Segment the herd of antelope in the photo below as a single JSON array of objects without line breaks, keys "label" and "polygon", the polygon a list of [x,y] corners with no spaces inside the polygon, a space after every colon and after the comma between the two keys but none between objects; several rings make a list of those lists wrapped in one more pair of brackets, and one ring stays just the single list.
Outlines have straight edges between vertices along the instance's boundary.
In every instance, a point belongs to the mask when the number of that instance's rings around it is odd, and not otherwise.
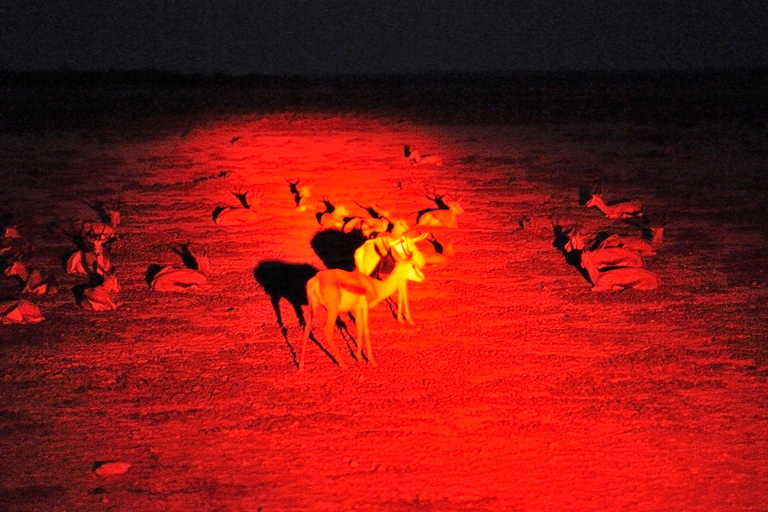
[{"label": "herd of antelope", "polygon": [[654,226],[648,222],[641,203],[637,201],[605,202],[599,190],[593,188],[590,199],[586,202],[586,207],[594,207],[601,211],[607,219],[620,220],[639,228],[638,236],[629,236],[616,233],[586,233],[576,226],[565,230],[568,240],[564,247],[565,251],[578,253],[581,266],[590,278],[593,292],[616,292],[628,289],[651,290],[658,288],[660,281],[655,273],[645,268],[645,257],[654,256],[663,239],[663,226]]},{"label": "herd of antelope", "polygon": [[[424,282],[424,267],[446,262],[453,254],[452,245],[443,246],[429,229],[457,227],[457,216],[464,212],[459,199],[452,200],[443,195],[426,195],[435,205],[417,212],[413,222],[394,216],[391,210],[385,210],[374,203],[366,207],[355,201],[356,208],[343,204],[335,204],[326,197],[313,197],[309,186],[300,184],[300,179],[288,180],[289,190],[293,196],[295,212],[314,216],[320,228],[358,234],[365,241],[354,250],[355,270],[329,269],[320,271],[306,283],[306,288],[309,316],[305,323],[304,334],[298,366],[303,371],[306,346],[311,333],[314,317],[321,308],[326,309],[325,339],[332,356],[340,367],[347,368],[334,339],[334,327],[340,314],[353,314],[357,330],[356,359],[362,361],[362,347],[365,342],[367,359],[372,366],[377,366],[371,349],[368,314],[371,308],[388,299],[397,292],[397,321],[413,324],[408,301],[407,282]],[[429,247],[420,249],[418,243],[427,242]]]},{"label": "herd of antelope", "polygon": [[[433,232],[457,227],[459,215],[463,213],[460,199],[433,192],[425,196],[434,204],[404,218],[374,203],[335,204],[326,196],[313,195],[311,188],[297,179],[286,179],[293,199],[293,210],[296,214],[312,216],[321,229],[357,235],[362,242],[353,250],[354,270],[331,268],[319,271],[307,280],[305,289],[309,315],[300,321],[304,329],[298,368],[303,371],[307,341],[311,338],[314,317],[322,309],[326,309],[325,340],[330,354],[341,368],[347,367],[334,340],[334,328],[340,315],[346,313],[353,317],[357,330],[355,357],[362,362],[362,348],[365,343],[367,362],[376,367],[371,347],[369,328],[369,309],[390,300],[398,322],[413,324],[408,298],[408,283],[425,281],[425,268],[448,261],[453,254],[452,244],[442,245]],[[663,227],[651,227],[645,220],[642,206],[637,200],[607,204],[598,190],[594,189],[585,206],[598,208],[608,219],[627,222],[641,229],[636,237],[614,233],[588,233],[576,226],[563,231],[569,237],[563,248],[565,252],[579,255],[579,263],[589,277],[593,291],[650,290],[659,287],[659,278],[645,267],[644,258],[655,255],[662,241]],[[119,308],[114,295],[120,292],[114,266],[107,255],[108,246],[119,238],[120,212],[101,203],[87,204],[98,214],[98,220],[51,224],[50,230],[66,237],[73,244],[63,263],[66,274],[84,277],[84,282],[73,287],[74,298],[84,310],[109,311]],[[24,263],[26,243],[14,226],[4,222],[0,224],[0,261],[7,276],[20,282],[22,299],[0,301],[1,323],[37,323],[45,319],[30,297],[55,294],[59,287],[57,280]],[[170,247],[182,259],[182,265],[151,265],[144,276],[149,288],[158,292],[186,292],[210,288],[208,278],[214,271],[205,247],[198,254],[188,243]],[[257,206],[264,193],[263,189],[233,191],[240,204],[233,206],[218,206],[213,213],[213,221],[220,226],[234,226],[258,222]],[[439,155],[422,155],[405,145],[404,156],[413,165],[443,165]],[[396,303],[390,298],[397,293]]]}]

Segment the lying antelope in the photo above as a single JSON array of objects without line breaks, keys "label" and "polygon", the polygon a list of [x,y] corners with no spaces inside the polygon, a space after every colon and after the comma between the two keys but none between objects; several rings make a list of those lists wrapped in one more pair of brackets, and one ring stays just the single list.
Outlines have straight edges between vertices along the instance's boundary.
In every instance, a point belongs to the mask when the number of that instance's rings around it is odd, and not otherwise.
[{"label": "lying antelope", "polygon": [[252,189],[244,192],[232,192],[241,203],[241,207],[217,207],[213,213],[213,219],[216,224],[222,226],[235,226],[257,222],[258,218],[255,208],[263,195],[263,188],[256,191]]},{"label": "lying antelope", "polygon": [[367,207],[363,206],[356,202],[357,206],[365,210],[370,215],[367,217],[360,217],[360,221],[357,226],[362,230],[363,234],[367,237],[383,235],[397,238],[411,229],[407,222],[403,219],[399,219],[393,218],[391,211],[385,211],[380,209],[375,203]]},{"label": "lying antelope", "polygon": [[121,216],[119,210],[111,208],[101,201],[99,201],[92,203],[84,201],[86,205],[96,212],[99,217],[102,226],[100,226],[96,223],[91,223],[91,227],[103,234],[104,230],[99,228],[103,227],[109,227],[114,231],[121,221]]},{"label": "lying antelope", "polygon": [[201,255],[193,254],[186,243],[176,252],[181,255],[185,265],[184,267],[174,266],[165,266],[153,269],[148,272],[151,290],[161,292],[183,292],[200,290],[208,287],[208,276],[214,272],[208,256],[207,248],[203,247]]},{"label": "lying antelope", "polygon": [[116,310],[118,306],[114,301],[112,294],[120,292],[120,288],[117,277],[111,273],[106,275],[102,274],[92,274],[92,282],[87,286],[82,289],[82,295],[79,301],[80,306],[89,311],[96,311],[98,312]]},{"label": "lying antelope", "polygon": [[632,288],[640,290],[652,290],[658,288],[660,282],[656,274],[644,268],[626,267],[612,268],[605,270],[601,270],[599,264],[593,260],[591,252],[586,251],[582,253],[582,265],[589,275],[593,292],[601,292],[605,291],[614,292]]},{"label": "lying antelope", "polygon": [[654,256],[660,243],[659,237],[655,234],[664,232],[655,232],[651,242],[638,237],[633,237],[615,234],[610,235],[595,244],[595,236],[586,234],[579,230],[567,235],[569,239],[564,248],[568,252],[572,251],[595,250],[610,248],[621,247],[638,252],[642,256]]},{"label": "lying antelope", "polygon": [[319,224],[326,229],[338,229],[350,231],[356,227],[356,221],[360,218],[351,216],[350,217],[348,208],[344,205],[334,206],[326,197],[321,200],[325,206],[325,211],[317,212],[315,216]]},{"label": "lying antelope", "polygon": [[22,239],[21,235],[17,228],[13,226],[2,226],[0,229],[0,240],[5,240]]},{"label": "lying antelope", "polygon": [[14,261],[5,271],[6,276],[11,277],[15,277],[19,280],[23,287],[22,293],[37,295],[54,295],[58,290],[58,284],[54,278],[45,276],[41,270],[37,269],[28,270],[25,264],[20,261]]},{"label": "lying antelope", "polygon": [[8,300],[0,302],[0,323],[7,325],[16,323],[21,324],[35,324],[41,322],[45,319],[36,305],[25,299],[19,300]]},{"label": "lying antelope", "polygon": [[448,209],[430,209],[420,211],[417,216],[416,224],[423,227],[434,227],[455,228],[457,225],[457,216],[465,211],[460,204],[461,199],[457,199],[459,200],[446,202]]},{"label": "lying antelope", "polygon": [[410,161],[415,165],[432,165],[441,166],[443,163],[443,158],[436,154],[429,154],[421,155],[418,151],[412,150],[409,145],[404,145],[404,154],[406,159]]},{"label": "lying antelope", "polygon": [[607,248],[590,251],[582,251],[581,256],[582,266],[586,269],[591,266],[599,270],[615,267],[623,267],[642,268],[645,266],[642,256],[635,251],[620,247]]},{"label": "lying antelope", "polygon": [[295,211],[302,212],[316,213],[323,210],[323,202],[311,196],[311,190],[309,185],[304,185],[299,188],[299,177],[294,182],[286,178],[286,181],[289,185],[290,190],[294,197],[295,207]]},{"label": "lying antelope", "polygon": [[369,333],[368,318],[369,309],[374,307],[397,291],[406,280],[422,282],[425,278],[414,259],[414,253],[408,250],[406,241],[403,237],[396,243],[403,244],[402,251],[393,249],[392,254],[395,260],[395,267],[385,280],[377,280],[358,271],[350,272],[338,269],[324,270],[319,272],[307,282],[306,289],[310,308],[309,320],[306,322],[298,371],[303,371],[306,345],[310,335],[314,316],[321,306],[327,310],[327,318],[325,330],[325,338],[333,357],[342,369],[347,367],[333,339],[334,325],[340,313],[354,312],[357,329],[356,359],[361,361],[363,340],[365,340],[368,359],[372,366],[377,366],[372,352]]},{"label": "lying antelope", "polygon": [[639,217],[643,217],[643,209],[642,204],[638,201],[628,201],[606,204],[600,193],[594,193],[590,199],[586,203],[586,207],[595,207],[604,213],[607,218],[612,219],[626,219]]},{"label": "lying antelope", "polygon": [[102,233],[101,236],[97,237],[92,240],[93,250],[80,250],[73,253],[67,258],[66,265],[66,270],[68,274],[81,274],[86,275],[91,273],[96,268],[96,272],[103,275],[110,272],[112,268],[111,262],[106,257],[104,253],[104,244],[110,239]]},{"label": "lying antelope", "polygon": [[[415,244],[428,237],[430,233],[426,233],[416,238],[411,238],[402,236],[397,238],[385,236],[369,239],[354,252],[354,257],[356,269],[363,274],[373,277],[378,277],[386,257],[392,255],[393,250],[399,251],[402,258],[406,252],[412,254],[411,258],[419,269],[426,265],[426,258],[418,249]],[[398,291],[398,303],[397,320],[401,323],[407,322],[413,324],[410,313],[406,281],[402,282]]]}]

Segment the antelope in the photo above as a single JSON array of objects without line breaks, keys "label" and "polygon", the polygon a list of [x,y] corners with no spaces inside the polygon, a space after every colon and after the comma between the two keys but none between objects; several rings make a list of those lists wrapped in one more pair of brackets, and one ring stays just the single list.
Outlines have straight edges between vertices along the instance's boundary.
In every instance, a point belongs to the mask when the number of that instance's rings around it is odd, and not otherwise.
[{"label": "antelope", "polygon": [[412,151],[409,145],[404,145],[404,154],[406,159],[410,161],[415,165],[423,165],[427,164],[439,166],[443,165],[443,158],[436,154],[428,154],[422,155],[417,151]]},{"label": "antelope", "polygon": [[4,226],[0,228],[0,232],[2,232],[2,236],[0,236],[0,240],[4,240],[21,239],[21,235],[17,228],[13,226]]},{"label": "antelope", "polygon": [[84,250],[80,250],[73,253],[67,258],[66,265],[66,270],[68,274],[82,274],[86,275],[94,271],[103,275],[111,271],[112,267],[111,263],[104,254],[104,244],[110,239],[102,233],[92,240],[93,251]]},{"label": "antelope", "polygon": [[377,366],[371,348],[368,321],[368,311],[390,296],[407,280],[422,282],[425,278],[414,258],[414,253],[408,250],[406,239],[402,237],[396,242],[402,245],[402,250],[393,250],[392,254],[395,260],[395,267],[385,280],[377,280],[358,271],[349,272],[337,269],[324,270],[319,272],[307,282],[306,289],[310,309],[309,320],[306,322],[298,371],[303,371],[306,345],[310,335],[314,316],[321,306],[327,310],[327,318],[325,330],[325,338],[333,357],[341,368],[347,368],[333,339],[334,325],[340,313],[354,312],[357,329],[357,338],[356,359],[361,361],[363,340],[365,340],[368,359],[371,366]]},{"label": "antelope", "polygon": [[106,275],[105,274],[91,274],[92,282],[87,286],[82,289],[82,296],[79,301],[81,307],[89,311],[96,311],[98,312],[116,310],[119,305],[113,301],[112,294],[120,292],[120,287],[116,276],[112,273]]},{"label": "antelope", "polygon": [[596,250],[608,248],[622,247],[628,249],[638,252],[641,256],[652,256],[656,255],[656,250],[660,244],[660,238],[664,228],[658,228],[662,231],[654,231],[652,240],[648,241],[638,237],[634,237],[612,234],[591,246],[587,244],[592,242],[594,237],[584,234],[581,230],[569,235],[569,240],[565,245],[566,252],[586,250]]},{"label": "antelope", "polygon": [[188,244],[182,244],[179,250],[173,249],[182,257],[185,267],[174,266],[150,267],[148,274],[149,283],[152,290],[160,292],[179,292],[196,291],[208,287],[208,276],[214,272],[208,256],[207,248],[203,247],[201,255],[196,255],[189,250]]},{"label": "antelope", "polygon": [[55,279],[47,277],[38,269],[28,270],[26,266],[20,261],[14,261],[5,271],[6,276],[11,277],[15,277],[20,281],[23,286],[22,293],[26,293],[34,295],[54,295],[58,290],[58,284]]},{"label": "antelope", "polygon": [[643,216],[643,209],[642,204],[638,201],[627,201],[608,204],[605,203],[600,193],[593,193],[591,198],[586,203],[586,207],[596,207],[604,213],[607,218],[612,219],[627,219]]},{"label": "antelope", "polygon": [[238,207],[218,207],[214,210],[213,217],[215,224],[222,226],[235,226],[245,224],[250,224],[255,222],[259,219],[254,208],[254,202],[257,205],[263,195],[263,188],[256,191],[250,190],[243,192],[233,192],[240,202],[242,206]]},{"label": "antelope", "polygon": [[335,206],[325,197],[322,200],[325,206],[325,211],[317,212],[315,216],[319,224],[326,229],[341,229],[347,231],[353,229],[358,225],[355,221],[360,219],[356,217],[349,216],[349,211],[345,205]]},{"label": "antelope", "polygon": [[366,210],[368,217],[359,217],[360,220],[356,226],[368,237],[373,237],[382,235],[387,236],[398,237],[405,233],[411,229],[407,222],[402,219],[394,219],[389,211],[382,210],[374,203],[370,206],[363,206],[356,202],[355,204],[362,209]]},{"label": "antelope", "polygon": [[295,211],[300,212],[305,212],[316,213],[322,210],[323,207],[322,202],[311,196],[310,186],[306,185],[299,187],[299,177],[294,182],[286,178],[286,182],[289,184],[289,188],[294,197],[295,207]]},{"label": "antelope", "polygon": [[448,209],[441,209],[443,208],[423,210],[417,215],[416,224],[423,227],[434,227],[455,228],[457,225],[457,215],[463,213],[464,211],[460,204],[461,199],[457,199],[459,200],[446,202]]},{"label": "antelope", "polygon": [[102,202],[91,203],[84,201],[87,205],[97,213],[99,217],[99,221],[87,221],[71,222],[68,230],[61,225],[55,223],[53,227],[57,227],[59,231],[80,245],[77,241],[86,238],[101,238],[105,241],[111,239],[115,236],[117,227],[121,221],[121,216],[118,210],[106,207]]},{"label": "antelope", "polygon": [[609,292],[621,291],[631,288],[642,290],[652,290],[658,288],[660,282],[656,274],[646,269],[628,266],[616,268],[610,268],[602,271],[599,262],[594,261],[590,251],[586,251],[582,253],[582,265],[587,272],[593,285],[592,290],[594,292],[611,291]]},{"label": "antelope", "polygon": [[587,257],[586,259],[582,258],[582,264],[587,271],[592,285],[592,292],[617,292],[632,288],[640,290],[652,290],[660,287],[660,281],[656,274],[644,268],[622,267],[602,271]]},{"label": "antelope", "polygon": [[23,299],[18,300],[9,300],[0,302],[0,323],[7,325],[16,323],[23,324],[35,324],[45,320],[38,307],[30,301]]},{"label": "antelope", "polygon": [[581,256],[582,266],[586,269],[591,266],[600,270],[613,267],[621,267],[644,268],[644,262],[640,254],[635,251],[629,249],[618,247],[607,248],[590,251],[582,251]]},{"label": "antelope", "polygon": [[[419,269],[426,265],[426,259],[414,244],[428,237],[430,233],[426,233],[416,238],[402,237],[395,238],[382,236],[368,240],[354,252],[355,267],[358,271],[368,276],[377,277],[387,256],[391,255],[393,250],[411,252],[413,261]],[[407,322],[413,325],[409,307],[407,289],[407,281],[403,281],[398,291],[398,305],[397,320],[401,323]]]},{"label": "antelope", "polygon": [[114,231],[121,221],[121,216],[119,210],[107,207],[103,202],[99,201],[95,203],[91,203],[84,201],[86,205],[96,212],[99,217],[101,226],[97,225],[100,223],[91,223],[92,228],[97,229],[103,233],[105,229],[98,229],[107,226]]}]

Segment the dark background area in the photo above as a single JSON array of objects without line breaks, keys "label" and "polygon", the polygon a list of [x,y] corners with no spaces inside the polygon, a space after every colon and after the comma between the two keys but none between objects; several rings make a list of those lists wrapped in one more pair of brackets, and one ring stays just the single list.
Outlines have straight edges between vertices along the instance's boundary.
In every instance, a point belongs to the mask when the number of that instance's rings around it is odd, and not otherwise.
[{"label": "dark background area", "polygon": [[0,69],[30,71],[70,69],[80,71],[152,69],[188,74],[333,75],[342,74],[494,73],[544,71],[755,68],[768,66],[768,3],[731,0],[606,0],[598,2],[587,0],[536,0],[465,2],[454,0],[324,1],[178,0],[94,1],[82,0],[6,0],[0,4]]},{"label": "dark background area", "polygon": [[190,122],[207,115],[333,112],[339,114],[382,116],[420,123],[507,124],[585,122],[617,122],[689,128],[703,123],[723,125],[742,125],[763,130],[768,129],[768,69],[736,69],[732,70],[660,71],[577,71],[552,73],[458,74],[301,76],[283,77],[209,75],[190,75],[153,71],[99,72],[48,72],[0,74],[0,128],[7,131],[33,131],[80,127],[120,127],[123,122],[139,122],[151,116],[155,124],[166,120],[172,125],[186,118]]}]

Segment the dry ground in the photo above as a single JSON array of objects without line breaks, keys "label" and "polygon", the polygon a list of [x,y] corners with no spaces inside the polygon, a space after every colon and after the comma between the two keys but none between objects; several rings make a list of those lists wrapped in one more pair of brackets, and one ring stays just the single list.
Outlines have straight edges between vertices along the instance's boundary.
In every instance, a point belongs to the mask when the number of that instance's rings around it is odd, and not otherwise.
[{"label": "dry ground", "polygon": [[[657,127],[618,123],[494,125],[417,124],[398,118],[326,111],[313,114],[207,115],[188,122],[154,124],[150,118],[118,128],[45,130],[1,134],[0,147],[2,205],[34,248],[27,261],[60,277],[61,291],[51,298],[35,299],[47,320],[38,325],[0,326],[0,510],[500,510],[768,510],[767,285],[765,131],[728,126]],[[309,244],[319,226],[311,216],[295,213],[285,178],[298,178],[334,201],[388,206],[404,216],[429,206],[429,190],[461,196],[465,210],[456,229],[434,231],[443,243],[452,242],[455,254],[448,264],[427,270],[427,282],[410,286],[415,326],[399,326],[386,304],[371,311],[372,339],[379,366],[374,368],[343,350],[349,370],[341,370],[317,344],[309,344],[304,374],[295,367],[302,331],[288,302],[280,303],[286,331],[281,331],[268,297],[254,279],[254,268],[268,260],[323,266]],[[658,291],[598,294],[556,246],[550,221],[633,232],[579,203],[579,187],[600,179],[608,197],[641,199],[651,217],[666,221],[665,244],[646,264],[663,279]],[[106,313],[86,312],[77,305],[70,290],[82,281],[63,274],[60,262],[72,244],[45,228],[52,221],[95,218],[83,200],[121,204],[120,238],[108,250],[122,285],[119,310]],[[206,245],[217,270],[209,290],[191,294],[154,294],[143,279],[149,264],[180,264],[167,243]],[[263,187],[258,225],[218,228],[210,217],[215,206],[236,204],[232,191],[245,186]],[[402,156],[402,144],[444,156],[445,165],[412,167]],[[131,463],[125,475],[98,476],[93,465],[110,460]],[[3,295],[19,296],[17,284],[2,277]],[[526,229],[517,229],[525,216],[534,220]]]}]

